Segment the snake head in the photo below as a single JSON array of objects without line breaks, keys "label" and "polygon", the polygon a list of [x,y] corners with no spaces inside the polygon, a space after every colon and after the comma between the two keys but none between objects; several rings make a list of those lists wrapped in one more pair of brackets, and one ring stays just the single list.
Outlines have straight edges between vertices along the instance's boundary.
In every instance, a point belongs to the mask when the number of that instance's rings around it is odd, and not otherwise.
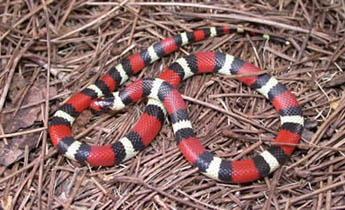
[{"label": "snake head", "polygon": [[92,101],[89,107],[95,111],[107,110],[118,111],[124,108],[125,106],[119,96],[119,92],[113,92],[111,96],[103,97],[98,98]]},{"label": "snake head", "polygon": [[99,97],[99,98],[92,100],[91,105],[90,103],[90,108],[95,111],[107,110],[111,110],[112,105],[113,101],[113,99],[111,99],[108,97],[104,98],[106,97]]}]

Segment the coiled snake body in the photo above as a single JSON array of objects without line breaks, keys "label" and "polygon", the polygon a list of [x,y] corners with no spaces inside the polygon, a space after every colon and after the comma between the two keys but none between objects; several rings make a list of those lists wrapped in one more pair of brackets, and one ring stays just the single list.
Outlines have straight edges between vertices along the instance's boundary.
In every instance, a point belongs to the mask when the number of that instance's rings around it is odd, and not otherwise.
[{"label": "coiled snake body", "polygon": [[[93,107],[97,109],[101,106],[122,108],[126,105],[144,96],[156,98],[163,102],[169,115],[181,151],[188,161],[209,177],[226,182],[242,183],[252,181],[264,176],[273,171],[286,161],[294,149],[294,146],[273,146],[254,158],[238,161],[230,161],[222,160],[207,152],[197,139],[188,120],[188,114],[181,96],[175,89],[181,81],[197,73],[214,72],[224,74],[246,74],[261,71],[257,67],[226,54],[209,52],[195,54],[179,59],[164,71],[159,78],[166,81],[147,79],[136,82],[110,97],[94,102]],[[89,106],[93,100],[102,96],[109,96],[119,85],[124,83],[128,77],[140,71],[144,66],[153,62],[161,57],[174,51],[179,47],[192,41],[197,41],[212,36],[217,36],[238,30],[237,28],[219,27],[184,33],[166,39],[153,45],[147,49],[126,59],[93,84],[68,100],[54,115],[51,121],[49,129],[52,142],[66,157],[83,162],[87,162],[92,166],[108,166],[120,163],[134,156],[152,141],[159,131],[165,119],[165,109],[162,103],[154,99],[150,99],[142,117],[128,134],[124,137],[112,144],[103,146],[91,146],[75,140],[71,134],[71,126],[78,114]],[[238,79],[244,83],[255,89],[271,101],[280,114],[281,128],[274,142],[281,143],[298,143],[303,127],[303,119],[300,106],[294,96],[280,83],[274,78],[267,74],[240,78]],[[273,37],[275,41],[284,42],[279,38]]]}]

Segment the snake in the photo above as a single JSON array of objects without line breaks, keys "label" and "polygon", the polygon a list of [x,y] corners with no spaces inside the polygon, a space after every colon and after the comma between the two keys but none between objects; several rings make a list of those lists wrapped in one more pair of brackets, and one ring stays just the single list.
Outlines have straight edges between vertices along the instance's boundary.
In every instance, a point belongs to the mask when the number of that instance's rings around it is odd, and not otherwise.
[{"label": "snake", "polygon": [[[219,36],[233,32],[245,32],[241,28],[232,27],[218,26],[189,32],[185,32],[165,39],[152,45],[148,48],[123,60],[121,63],[110,69],[108,73],[80,92],[74,95],[63,104],[59,108],[53,116],[49,124],[49,130],[50,138],[55,148],[66,157],[81,162],[86,163],[91,166],[110,166],[118,164],[131,158],[146,147],[154,138],[158,133],[165,119],[166,112],[163,104],[156,100],[149,100],[148,104],[142,116],[129,133],[124,137],[112,144],[104,145],[89,145],[75,140],[71,133],[71,127],[77,117],[80,113],[91,105],[94,100],[103,96],[109,97],[116,88],[123,83],[131,76],[138,73],[143,68],[164,56],[176,51],[180,47],[192,42],[199,41],[209,37]],[[267,85],[261,86],[267,96],[272,102],[281,115],[282,125],[275,142],[298,143],[303,127],[303,119],[300,108],[296,99],[285,87],[276,81],[273,77],[265,76]],[[247,160],[236,167],[236,161],[232,162],[231,179],[223,179],[222,176],[209,176],[222,181],[237,183],[249,182],[260,178],[268,174],[265,171],[271,172],[276,168],[283,164],[294,149],[294,146],[280,146],[278,147],[272,147],[258,160],[254,158]],[[204,163],[199,169],[208,175],[207,171],[211,171],[215,174],[224,168],[219,165],[218,170],[216,170],[210,155],[207,155],[208,161],[203,158]],[[224,65],[231,65],[233,69],[241,70],[240,72],[252,72],[243,68],[249,64],[234,58],[231,63],[228,59]],[[191,74],[193,68],[195,72],[202,72],[201,63],[185,72],[181,64],[175,63],[181,74],[186,75],[181,78]],[[285,40],[278,37],[263,35],[263,37],[281,43],[288,44]],[[187,160],[197,166],[196,156],[187,154]],[[162,73],[161,79],[169,78],[173,73],[171,69]],[[246,81],[254,82],[250,78],[240,78],[247,85]],[[275,157],[275,163],[265,160],[269,157]],[[282,94],[273,94],[266,90],[273,88],[274,93],[277,91]],[[215,60],[216,56],[205,58],[207,60]],[[175,76],[176,82],[182,79]],[[248,69],[254,69],[259,70],[255,66]],[[256,167],[264,167],[264,170],[259,169]],[[278,150],[282,155],[277,155]],[[205,167],[207,162],[210,167]],[[204,150],[200,147],[199,152]],[[282,89],[287,91],[281,93]],[[229,56],[223,56],[225,59]],[[180,137],[183,138],[183,132]],[[251,85],[255,87],[254,83]],[[132,94],[139,94],[140,92]]]},{"label": "snake", "polygon": [[[302,114],[302,110],[295,97],[283,84],[279,83],[277,79],[268,74],[264,74],[257,76],[241,77],[237,79],[252,88],[270,100],[280,116],[281,124],[280,130],[274,142],[276,144],[252,158],[238,161],[230,161],[219,158],[207,151],[199,141],[196,136],[188,116],[188,112],[181,96],[176,88],[180,81],[184,80],[196,74],[203,73],[217,73],[225,75],[243,75],[257,73],[262,70],[253,65],[235,57],[221,52],[200,52],[178,59],[165,70],[158,79],[146,79],[137,81],[121,90],[113,93],[112,96],[105,97],[95,100],[92,104],[92,108],[96,110],[109,110],[118,111],[124,108],[129,104],[138,100],[144,97],[151,99],[147,104],[157,104],[158,99],[164,107],[155,105],[161,108],[160,112],[161,116],[166,111],[171,122],[177,143],[181,152],[188,161],[202,173],[210,178],[224,182],[239,183],[250,182],[266,176],[278,168],[288,160],[295,147],[286,145],[294,145],[298,143],[300,139],[304,121]],[[133,146],[127,144],[128,152],[133,152]],[[148,120],[146,124],[152,124]],[[137,141],[142,141],[138,137]]]}]

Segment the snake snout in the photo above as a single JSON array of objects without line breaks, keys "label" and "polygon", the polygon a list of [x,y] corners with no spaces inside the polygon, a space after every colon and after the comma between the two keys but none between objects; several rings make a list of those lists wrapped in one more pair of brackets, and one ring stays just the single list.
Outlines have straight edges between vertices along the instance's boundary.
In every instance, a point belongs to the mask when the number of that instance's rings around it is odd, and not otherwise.
[{"label": "snake snout", "polygon": [[92,101],[90,105],[90,108],[95,111],[100,111],[109,109],[110,106],[111,108],[111,103],[103,97],[98,98],[93,100]]}]

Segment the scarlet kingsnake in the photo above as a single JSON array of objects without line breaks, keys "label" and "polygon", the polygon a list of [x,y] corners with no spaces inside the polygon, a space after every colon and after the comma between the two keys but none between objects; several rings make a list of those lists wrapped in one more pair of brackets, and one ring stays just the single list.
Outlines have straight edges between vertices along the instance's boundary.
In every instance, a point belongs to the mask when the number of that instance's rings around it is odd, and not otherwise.
[{"label": "scarlet kingsnake", "polygon": [[[83,162],[87,162],[92,166],[108,166],[117,164],[132,157],[149,144],[158,133],[164,121],[165,116],[164,109],[159,101],[151,100],[143,115],[130,133],[113,144],[102,146],[91,146],[75,141],[71,135],[71,126],[78,114],[89,106],[92,100],[105,95],[107,96],[120,84],[126,81],[129,76],[138,72],[146,65],[153,62],[161,57],[174,51],[179,47],[192,41],[197,41],[212,36],[217,36],[239,30],[236,28],[214,27],[212,28],[184,33],[166,39],[153,45],[147,49],[126,59],[93,84],[68,100],[54,115],[49,128],[52,141],[55,147],[67,157]],[[266,175],[281,165],[293,151],[294,146],[274,146],[255,158],[236,162],[225,161],[215,158],[202,147],[192,135],[192,131],[187,128],[185,132],[176,133],[180,148],[189,161],[210,177],[224,181],[237,182],[248,182]],[[303,119],[300,108],[294,96],[272,77],[266,74],[261,76],[240,78],[241,81],[257,89],[274,103],[275,108],[281,113],[282,127],[275,142],[292,143],[298,143],[303,127]],[[228,74],[233,72],[225,71],[231,69],[237,74],[242,74],[259,71],[259,69],[243,61],[221,53],[201,53],[180,59],[164,72],[160,78],[169,80],[175,88],[180,81],[198,72],[216,72]],[[127,104],[144,94],[144,89],[128,92],[127,88],[123,103]],[[188,116],[184,108],[180,107],[182,111],[175,116],[176,123],[172,122],[175,130],[188,124],[178,121]],[[283,42],[278,38],[274,37],[276,41]],[[189,150],[195,146],[195,151]]]}]

